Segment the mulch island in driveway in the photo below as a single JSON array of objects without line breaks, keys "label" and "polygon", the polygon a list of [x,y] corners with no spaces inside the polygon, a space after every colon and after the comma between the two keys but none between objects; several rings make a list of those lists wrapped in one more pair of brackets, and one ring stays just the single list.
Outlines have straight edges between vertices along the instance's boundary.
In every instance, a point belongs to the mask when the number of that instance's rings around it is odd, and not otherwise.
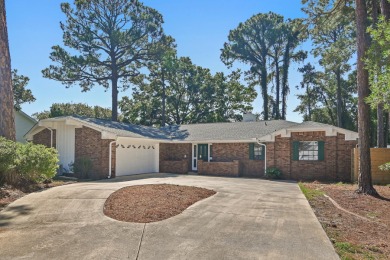
[{"label": "mulch island in driveway", "polygon": [[[301,188],[306,189],[305,193],[313,210],[318,218],[342,259],[390,259],[390,186],[374,186],[381,198],[364,195],[354,193],[358,186],[350,184],[326,184],[313,182],[300,184]],[[347,211],[339,210],[324,194],[331,198],[342,208]]]},{"label": "mulch island in driveway", "polygon": [[111,194],[104,204],[104,214],[114,219],[127,222],[146,223],[154,222],[164,220],[179,214],[196,202],[211,196],[215,194],[215,191],[202,188],[167,184],[153,184],[149,185],[141,185],[125,187]]}]

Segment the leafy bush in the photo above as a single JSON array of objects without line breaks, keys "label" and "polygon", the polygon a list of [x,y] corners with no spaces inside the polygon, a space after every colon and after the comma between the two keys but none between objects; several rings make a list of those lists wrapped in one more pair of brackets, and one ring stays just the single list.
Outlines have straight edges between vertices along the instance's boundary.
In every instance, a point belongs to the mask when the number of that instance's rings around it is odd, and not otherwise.
[{"label": "leafy bush", "polygon": [[282,177],[282,173],[281,172],[278,168],[274,167],[269,167],[271,168],[267,168],[265,175],[265,177],[273,179],[280,179]]},{"label": "leafy bush", "polygon": [[24,144],[18,144],[17,155],[16,171],[22,176],[34,181],[39,182],[47,180],[52,178],[55,176],[58,165],[58,155],[57,151],[53,148],[47,148],[42,145],[35,145],[31,143]]},{"label": "leafy bush", "polygon": [[73,170],[75,174],[76,177],[81,178],[88,178],[91,172],[92,168],[92,162],[89,158],[85,157],[82,157],[75,160],[75,161],[73,164]]},{"label": "leafy bush", "polygon": [[38,182],[44,181],[50,179],[55,176],[58,165],[58,156],[57,151],[53,148],[47,148],[42,145],[35,145],[31,143],[22,144],[11,141],[4,138],[0,138],[0,183],[16,184],[19,180],[24,179],[29,181]]},{"label": "leafy bush", "polygon": [[11,182],[12,180],[14,169],[15,168],[16,150],[17,145],[16,143],[6,139],[4,137],[0,137],[0,184],[7,182]]}]

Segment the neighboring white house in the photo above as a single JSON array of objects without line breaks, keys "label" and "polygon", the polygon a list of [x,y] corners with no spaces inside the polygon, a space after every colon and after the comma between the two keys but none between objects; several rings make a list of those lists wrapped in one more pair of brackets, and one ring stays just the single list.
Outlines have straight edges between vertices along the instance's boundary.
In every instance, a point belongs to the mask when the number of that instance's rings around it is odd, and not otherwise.
[{"label": "neighboring white house", "polygon": [[18,111],[14,110],[15,118],[16,139],[17,142],[25,143],[26,141],[25,137],[24,136],[37,122],[37,121],[22,111]]}]

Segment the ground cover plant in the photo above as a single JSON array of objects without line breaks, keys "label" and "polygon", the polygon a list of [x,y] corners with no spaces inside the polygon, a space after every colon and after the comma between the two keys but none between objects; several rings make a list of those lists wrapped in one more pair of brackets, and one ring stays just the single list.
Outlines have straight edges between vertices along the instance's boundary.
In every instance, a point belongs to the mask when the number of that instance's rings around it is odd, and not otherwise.
[{"label": "ground cover plant", "polygon": [[191,205],[216,193],[215,191],[202,188],[167,184],[158,184],[156,185],[141,185],[125,187],[111,194],[105,203],[104,208],[104,214],[114,219],[127,222],[146,223],[159,221],[178,215]]}]

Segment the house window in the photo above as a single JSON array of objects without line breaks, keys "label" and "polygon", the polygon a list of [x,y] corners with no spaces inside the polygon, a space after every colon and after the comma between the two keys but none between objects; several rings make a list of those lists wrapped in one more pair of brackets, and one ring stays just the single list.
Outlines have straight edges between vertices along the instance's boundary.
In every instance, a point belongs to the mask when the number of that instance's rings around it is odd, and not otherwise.
[{"label": "house window", "polygon": [[252,160],[264,160],[264,146],[261,145],[256,143],[253,143],[249,144],[249,159]]},{"label": "house window", "polygon": [[322,141],[294,141],[293,144],[293,160],[306,161],[320,161],[324,160],[324,142]]}]

